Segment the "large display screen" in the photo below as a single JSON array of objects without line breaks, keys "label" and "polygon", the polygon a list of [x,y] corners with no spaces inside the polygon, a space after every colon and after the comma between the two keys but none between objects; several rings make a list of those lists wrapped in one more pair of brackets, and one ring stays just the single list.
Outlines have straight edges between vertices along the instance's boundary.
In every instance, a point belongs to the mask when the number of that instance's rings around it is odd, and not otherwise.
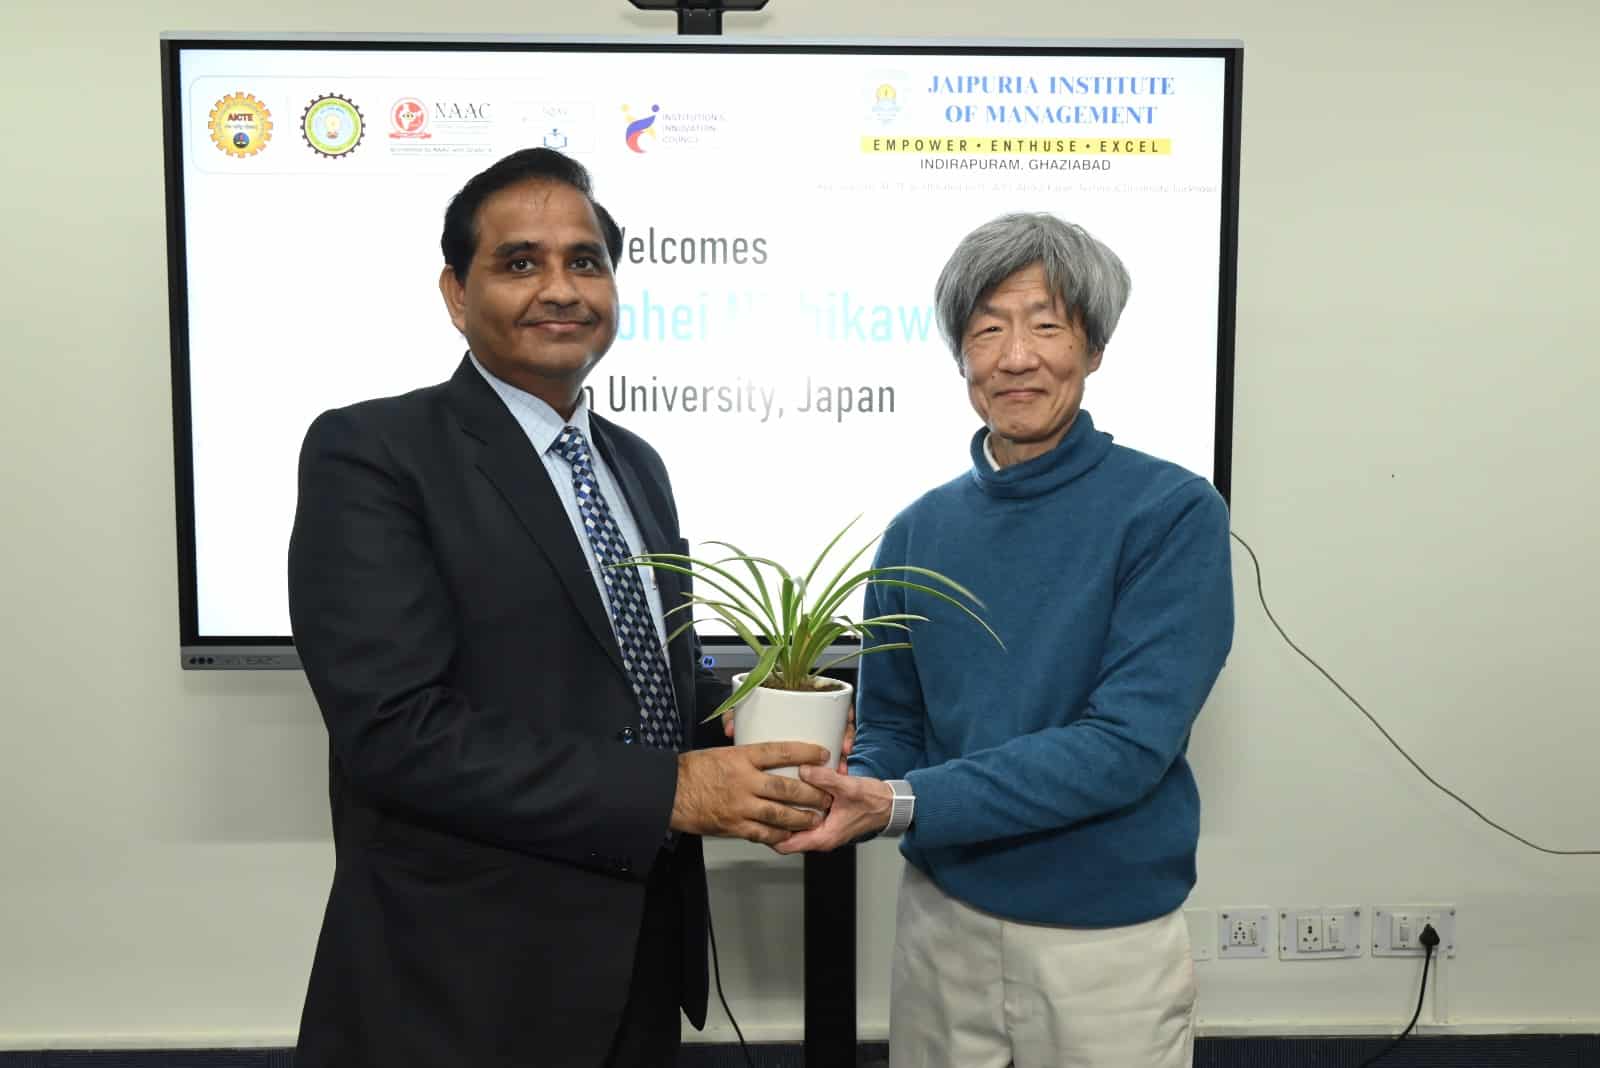
[{"label": "large display screen", "polygon": [[[933,282],[956,242],[972,228],[1006,211],[1047,211],[1082,225],[1120,255],[1133,277],[1132,296],[1084,405],[1119,442],[1179,462],[1228,490],[1240,65],[1237,45],[740,42],[698,37],[647,41],[183,40],[163,41],[183,663],[191,667],[293,664],[284,569],[304,430],[321,410],[444,381],[465,352],[438,293],[440,223],[447,200],[470,176],[512,150],[543,144],[573,155],[591,169],[598,197],[625,229],[617,342],[588,381],[591,408],[646,437],[668,463],[686,538],[723,540],[800,570],[849,518],[864,541],[920,493],[963,472],[977,419],[933,313]],[[728,636],[706,627],[701,634],[713,649]]]}]

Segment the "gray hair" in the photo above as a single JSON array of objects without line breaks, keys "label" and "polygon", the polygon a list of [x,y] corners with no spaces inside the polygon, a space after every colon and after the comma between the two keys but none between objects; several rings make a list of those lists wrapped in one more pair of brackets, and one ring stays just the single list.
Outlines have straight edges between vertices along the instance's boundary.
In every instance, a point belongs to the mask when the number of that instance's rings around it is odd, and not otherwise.
[{"label": "gray hair", "polygon": [[959,365],[963,359],[962,342],[967,323],[982,297],[1010,275],[1036,263],[1042,266],[1048,283],[1071,315],[1081,318],[1090,352],[1102,351],[1111,338],[1129,296],[1132,280],[1117,254],[1078,226],[1046,213],[1018,213],[1001,216],[973,230],[959,244],[941,272],[934,289],[939,327]]}]

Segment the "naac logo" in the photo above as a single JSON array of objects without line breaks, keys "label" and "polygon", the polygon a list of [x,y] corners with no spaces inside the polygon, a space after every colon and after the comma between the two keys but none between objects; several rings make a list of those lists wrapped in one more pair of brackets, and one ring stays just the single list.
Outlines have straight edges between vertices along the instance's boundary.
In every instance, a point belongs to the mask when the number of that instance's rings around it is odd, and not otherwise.
[{"label": "naac logo", "polygon": [[212,142],[229,157],[239,158],[253,156],[262,150],[270,140],[273,126],[269,110],[255,96],[245,93],[235,93],[224,97],[216,103],[209,116],[208,128]]},{"label": "naac logo", "polygon": [[391,131],[388,136],[392,139],[428,139],[433,135],[427,130],[428,116],[426,106],[420,99],[413,97],[405,97],[395,102],[390,110]]},{"label": "naac logo", "polygon": [[364,133],[364,121],[361,111],[353,101],[339,94],[327,94],[315,98],[308,104],[302,116],[302,135],[307,145],[319,155],[330,158],[342,158],[353,152],[361,143]]},{"label": "naac logo", "polygon": [[485,125],[493,121],[490,112],[491,103],[483,101],[437,101],[434,106],[434,118],[446,122]]}]

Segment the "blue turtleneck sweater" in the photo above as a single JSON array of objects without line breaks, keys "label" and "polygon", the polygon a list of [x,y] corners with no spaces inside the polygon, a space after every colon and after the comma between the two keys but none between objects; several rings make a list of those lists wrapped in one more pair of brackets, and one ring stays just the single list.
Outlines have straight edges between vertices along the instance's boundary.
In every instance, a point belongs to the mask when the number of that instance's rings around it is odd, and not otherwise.
[{"label": "blue turtleneck sweater", "polygon": [[1043,456],[996,471],[984,455],[985,430],[972,438],[972,472],[924,495],[896,518],[883,537],[876,563],[931,567],[969,588],[987,605],[981,612],[1006,644],[1004,650],[960,611],[916,591],[873,585],[867,595],[866,616],[915,612],[931,621],[911,624],[911,649],[862,657],[852,773],[910,780],[916,794],[915,817],[901,850],[949,895],[987,911],[1020,921],[1098,927],[1140,923],[1179,908],[1194,884],[1199,798],[1185,752],[1191,726],[1224,663],[1234,631],[1227,506],[1206,480],[1179,467],[1116,444],[1081,410],[1058,447]]}]

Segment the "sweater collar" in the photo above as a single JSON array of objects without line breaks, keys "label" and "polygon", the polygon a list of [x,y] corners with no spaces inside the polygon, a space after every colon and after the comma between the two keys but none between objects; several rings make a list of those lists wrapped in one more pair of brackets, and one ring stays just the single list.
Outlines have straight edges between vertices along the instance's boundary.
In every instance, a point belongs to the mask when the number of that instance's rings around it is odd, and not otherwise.
[{"label": "sweater collar", "polygon": [[1054,490],[1074,480],[1097,466],[1111,450],[1112,438],[1110,434],[1096,430],[1088,410],[1080,409],[1062,440],[1049,452],[1024,462],[994,469],[984,449],[989,431],[985,428],[977,431],[971,441],[972,478],[987,495],[1000,498],[1023,498],[1037,496]]}]

